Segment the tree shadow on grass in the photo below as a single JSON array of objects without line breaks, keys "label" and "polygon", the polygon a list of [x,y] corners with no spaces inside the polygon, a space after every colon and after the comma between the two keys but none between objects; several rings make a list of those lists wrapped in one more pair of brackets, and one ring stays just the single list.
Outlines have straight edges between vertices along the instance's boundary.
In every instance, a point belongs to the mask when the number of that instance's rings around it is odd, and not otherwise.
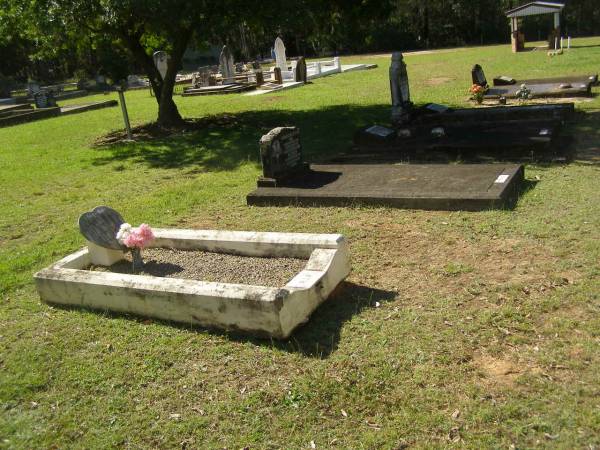
[{"label": "tree shadow on grass", "polygon": [[102,165],[128,161],[144,164],[153,168],[192,168],[209,171],[232,170],[248,160],[259,162],[259,151],[258,142],[261,136],[277,126],[296,126],[300,128],[304,154],[313,162],[347,149],[351,145],[353,134],[359,127],[373,123],[386,123],[389,119],[389,105],[358,106],[352,105],[341,105],[315,110],[290,111],[286,110],[250,111],[236,114],[230,124],[212,124],[208,121],[206,126],[193,131],[180,132],[167,137],[152,138],[140,140],[134,143],[121,142],[107,145],[98,145],[95,149],[98,155],[92,165]]}]

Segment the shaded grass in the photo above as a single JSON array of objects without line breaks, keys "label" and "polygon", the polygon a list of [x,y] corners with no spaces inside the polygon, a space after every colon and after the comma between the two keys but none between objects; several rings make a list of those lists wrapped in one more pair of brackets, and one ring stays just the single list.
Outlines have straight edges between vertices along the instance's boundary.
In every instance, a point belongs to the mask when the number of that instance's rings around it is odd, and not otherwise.
[{"label": "shaded grass", "polygon": [[[409,211],[380,208],[257,208],[244,205],[259,173],[257,139],[275,125],[300,125],[305,150],[316,161],[346,149],[357,126],[389,120],[388,59],[368,58],[380,68],[321,79],[303,88],[272,95],[176,98],[183,115],[190,117],[225,113],[238,115],[237,125],[131,144],[95,147],[96,138],[123,127],[118,107],[0,129],[0,446],[8,448],[70,447],[307,448],[313,440],[318,448],[481,447],[581,447],[600,444],[599,373],[598,341],[599,335],[600,218],[598,197],[599,99],[577,106],[589,112],[575,127],[580,160],[567,166],[528,166],[525,173],[532,184],[514,211],[463,213]],[[83,245],[75,226],[78,214],[104,202],[116,208],[131,222],[147,221],[154,226],[344,233],[350,241],[353,271],[346,286],[320,308],[289,341],[276,342],[134,318],[40,305],[31,279],[32,273]],[[598,71],[599,47],[579,48],[552,60],[540,52],[512,55],[506,45],[407,57],[413,98],[419,103],[433,101],[464,106],[473,63],[483,64],[488,77],[502,73],[522,77]],[[132,122],[139,125],[155,118],[155,101],[144,91],[126,93]],[[579,41],[583,46],[600,43],[598,38]],[[447,82],[432,85],[431,78],[448,78]]]}]

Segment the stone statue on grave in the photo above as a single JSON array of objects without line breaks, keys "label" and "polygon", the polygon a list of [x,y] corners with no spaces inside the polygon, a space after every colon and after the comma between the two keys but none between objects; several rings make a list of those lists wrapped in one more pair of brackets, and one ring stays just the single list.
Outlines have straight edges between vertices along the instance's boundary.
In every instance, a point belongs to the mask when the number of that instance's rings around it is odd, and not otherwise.
[{"label": "stone statue on grave", "polygon": [[156,67],[160,74],[162,79],[164,80],[166,76],[168,66],[168,62],[170,58],[170,55],[164,51],[156,51],[153,55],[154,62]]},{"label": "stone statue on grave", "polygon": [[402,124],[410,120],[412,108],[412,103],[410,99],[409,83],[406,65],[403,60],[403,56],[401,52],[394,52],[392,55],[392,60],[389,72],[390,80],[390,86],[392,101],[392,122]]},{"label": "stone statue on grave", "polygon": [[233,55],[227,46],[228,45],[224,45],[221,52],[219,59],[219,67],[223,80],[223,84],[232,84],[236,81],[234,80],[235,74],[234,59]]}]

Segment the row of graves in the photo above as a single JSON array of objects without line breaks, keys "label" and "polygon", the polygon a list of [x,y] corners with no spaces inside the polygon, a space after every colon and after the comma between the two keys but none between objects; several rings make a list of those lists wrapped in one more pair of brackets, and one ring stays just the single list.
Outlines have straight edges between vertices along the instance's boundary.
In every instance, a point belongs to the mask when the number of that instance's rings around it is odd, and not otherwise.
[{"label": "row of graves", "polygon": [[119,103],[115,100],[108,100],[89,102],[59,106],[56,102],[89,95],[90,91],[86,89],[79,89],[79,84],[68,84],[48,86],[43,87],[36,83],[29,83],[25,95],[14,97],[0,104],[0,127],[4,127],[64,115],[68,115],[115,106]]},{"label": "row of graves", "polygon": [[565,126],[574,114],[574,103],[466,108],[451,108],[440,104],[414,105],[411,100],[408,74],[402,53],[393,53],[390,69],[390,83],[392,103],[391,123],[387,124],[372,124],[357,130],[351,150],[334,158],[326,164],[308,164],[303,160],[298,130],[294,128],[277,128],[261,138],[260,149],[263,173],[256,190],[247,196],[248,205],[333,205],[366,204],[430,210],[479,210],[514,207],[524,181],[524,168],[520,163],[533,161],[564,162],[569,160],[570,136],[565,133]]},{"label": "row of graves", "polygon": [[513,77],[504,75],[494,77],[492,86],[489,85],[483,69],[481,65],[477,64],[471,70],[472,81],[474,85],[479,86],[483,89],[483,99],[489,100],[504,99],[513,99],[518,98],[527,99],[557,97],[592,97],[592,87],[598,84],[598,74],[532,79],[516,79]]},{"label": "row of graves", "polygon": [[[133,228],[116,210],[102,206],[81,215],[78,225],[86,246],[35,274],[36,287],[42,300],[52,305],[74,306],[154,318],[198,326],[252,334],[269,338],[286,339],[336,290],[340,289],[351,268],[348,252],[349,245],[342,234],[329,234],[180,229],[151,229],[146,223]],[[553,154],[552,141],[557,138],[562,126],[573,114],[573,104],[454,109],[435,104],[418,107],[411,102],[408,77],[402,54],[394,52],[390,69],[392,113],[391,123],[370,125],[358,130],[353,150],[331,164],[310,164],[304,160],[299,128],[279,126],[263,136],[259,143],[263,175],[258,181],[258,188],[247,197],[248,205],[335,205],[374,204],[407,208],[467,211],[513,207],[525,181],[523,165],[503,161],[509,155],[527,154],[533,145],[537,157]],[[496,161],[477,164],[402,163],[411,152],[429,160],[435,151],[453,154],[458,148],[477,159],[484,153]]]},{"label": "row of graves", "polygon": [[209,66],[200,68],[192,77],[190,87],[184,89],[183,96],[223,94],[246,92],[250,95],[257,95],[301,86],[310,80],[329,75],[359,70],[364,70],[376,67],[376,65],[357,64],[349,65],[342,65],[338,56],[328,60],[307,62],[303,56],[288,61],[283,40],[278,37],[275,41],[273,52],[275,57],[275,65],[264,70],[261,66],[260,62],[256,61],[248,64],[234,63],[234,58],[230,49],[224,45],[219,58],[219,66]]}]

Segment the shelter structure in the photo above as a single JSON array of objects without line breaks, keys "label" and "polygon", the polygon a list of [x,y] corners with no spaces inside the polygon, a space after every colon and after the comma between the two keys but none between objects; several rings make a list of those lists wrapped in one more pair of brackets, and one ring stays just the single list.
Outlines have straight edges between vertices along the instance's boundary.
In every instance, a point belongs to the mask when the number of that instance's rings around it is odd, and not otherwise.
[{"label": "shelter structure", "polygon": [[525,4],[510,10],[506,12],[506,16],[510,19],[511,29],[511,42],[513,52],[519,52],[524,50],[525,44],[524,34],[520,31],[519,27],[523,17],[546,14],[554,14],[554,25],[552,30],[548,37],[549,48],[553,49],[558,38],[560,40],[560,13],[566,4],[553,2],[537,1]]}]

